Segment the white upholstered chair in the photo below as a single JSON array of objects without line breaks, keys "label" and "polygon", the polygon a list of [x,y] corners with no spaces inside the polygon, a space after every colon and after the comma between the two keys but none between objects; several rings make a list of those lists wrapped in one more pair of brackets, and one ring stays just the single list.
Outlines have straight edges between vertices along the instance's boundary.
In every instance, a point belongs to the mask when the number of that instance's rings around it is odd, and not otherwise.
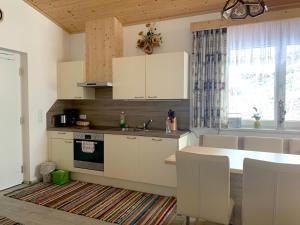
[{"label": "white upholstered chair", "polygon": [[300,225],[300,165],[281,164],[249,159],[245,159],[244,162],[243,185],[242,216],[243,225]]},{"label": "white upholstered chair", "polygon": [[295,154],[300,155],[300,139],[292,139],[290,140],[289,141],[289,153],[291,154]]},{"label": "white upholstered chair", "polygon": [[279,153],[283,153],[283,148],[284,144],[283,139],[279,138],[271,138],[253,137],[245,137],[244,140],[244,148],[245,150],[254,151],[268,152]]},{"label": "white upholstered chair", "polygon": [[238,149],[238,137],[236,136],[218,135],[204,135],[203,138],[203,146],[206,147],[222,148],[233,149]]},{"label": "white upholstered chair", "polygon": [[177,182],[177,213],[187,216],[187,225],[189,222],[189,217],[201,219],[220,224],[229,224],[234,203],[230,198],[230,176],[229,159],[225,156],[209,156],[177,151],[176,156]]}]

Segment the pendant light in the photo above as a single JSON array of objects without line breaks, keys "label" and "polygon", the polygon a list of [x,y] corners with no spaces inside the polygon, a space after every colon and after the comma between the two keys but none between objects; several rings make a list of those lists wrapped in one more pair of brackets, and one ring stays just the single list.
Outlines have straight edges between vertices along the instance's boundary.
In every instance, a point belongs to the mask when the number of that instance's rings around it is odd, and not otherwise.
[{"label": "pendant light", "polygon": [[226,19],[244,19],[249,16],[254,17],[259,16],[269,10],[263,0],[228,0],[222,11],[222,16]]}]

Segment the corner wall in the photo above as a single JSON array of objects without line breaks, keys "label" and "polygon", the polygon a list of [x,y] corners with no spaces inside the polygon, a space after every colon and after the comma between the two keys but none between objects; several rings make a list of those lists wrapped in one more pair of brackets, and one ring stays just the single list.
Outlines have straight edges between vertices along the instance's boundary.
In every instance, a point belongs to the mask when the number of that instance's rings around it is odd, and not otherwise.
[{"label": "corner wall", "polygon": [[38,165],[48,159],[47,147],[46,124],[46,112],[56,100],[56,67],[57,61],[63,61],[69,58],[69,45],[70,35],[57,26],[44,16],[22,1],[18,0],[2,0],[0,6],[4,14],[4,19],[0,24],[0,47],[3,48],[13,50],[27,54],[28,72],[28,100],[29,130],[29,155],[24,157],[28,159],[28,165],[24,168],[26,173],[25,178],[26,181],[33,181],[37,179],[38,175]]}]

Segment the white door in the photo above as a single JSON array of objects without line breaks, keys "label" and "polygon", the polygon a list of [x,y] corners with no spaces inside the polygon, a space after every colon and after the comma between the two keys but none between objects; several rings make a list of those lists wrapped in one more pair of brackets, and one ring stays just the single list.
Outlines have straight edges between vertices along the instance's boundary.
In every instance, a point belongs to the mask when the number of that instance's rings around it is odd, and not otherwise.
[{"label": "white door", "polygon": [[21,169],[23,160],[22,151],[22,135],[20,119],[21,115],[21,85],[19,73],[20,63],[20,56],[16,54],[0,51],[0,127],[0,190],[1,190],[23,183],[23,175]]}]

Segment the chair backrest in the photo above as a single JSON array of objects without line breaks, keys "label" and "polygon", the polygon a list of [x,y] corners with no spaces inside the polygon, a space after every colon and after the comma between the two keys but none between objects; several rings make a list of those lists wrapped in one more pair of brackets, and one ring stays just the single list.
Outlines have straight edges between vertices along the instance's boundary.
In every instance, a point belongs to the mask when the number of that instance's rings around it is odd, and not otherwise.
[{"label": "chair backrest", "polygon": [[268,152],[279,153],[283,153],[284,144],[283,139],[279,138],[270,138],[252,137],[245,137],[244,140],[244,149],[246,150],[255,151]]},{"label": "chair backrest", "polygon": [[230,208],[230,178],[229,159],[225,156],[209,156],[177,151],[176,156],[177,182],[177,209],[178,213],[188,216],[205,219],[206,220],[217,223],[224,224],[228,223],[228,220]]},{"label": "chair backrest", "polygon": [[218,135],[204,135],[203,138],[203,146],[206,147],[222,148],[233,149],[238,149],[238,137],[236,136]]},{"label": "chair backrest", "polygon": [[300,225],[300,215],[299,211],[300,207],[300,165],[280,164],[249,159],[245,159],[244,163],[243,184],[242,216],[243,225]]},{"label": "chair backrest", "polygon": [[292,139],[290,140],[289,141],[289,153],[291,154],[295,154],[300,155],[300,139]]}]

